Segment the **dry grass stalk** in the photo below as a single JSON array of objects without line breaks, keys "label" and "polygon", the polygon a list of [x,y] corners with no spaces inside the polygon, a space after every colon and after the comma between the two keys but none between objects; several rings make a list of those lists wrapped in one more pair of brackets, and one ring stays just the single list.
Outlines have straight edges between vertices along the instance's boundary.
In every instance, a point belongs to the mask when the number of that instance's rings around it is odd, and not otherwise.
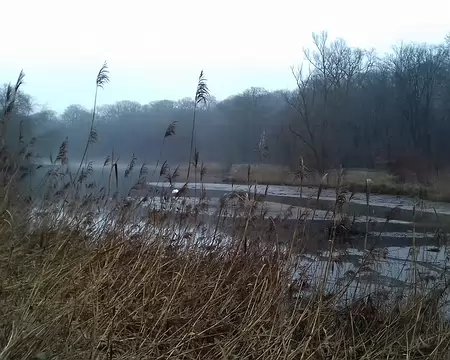
[{"label": "dry grass stalk", "polygon": [[[203,190],[198,202],[189,199],[187,182],[174,196],[162,194],[153,197],[149,206],[147,199],[121,198],[118,188],[118,158],[114,153],[104,161],[103,167],[111,166],[107,187],[98,188],[92,179],[93,167],[87,159],[83,159],[76,175],[69,172],[68,165],[68,144],[64,141],[57,158],[59,164],[48,172],[48,184],[42,197],[26,202],[23,198],[9,204],[0,215],[0,359],[114,359],[330,359],[445,359],[448,355],[450,326],[441,307],[450,283],[443,272],[441,281],[430,287],[417,277],[413,292],[405,290],[398,296],[390,296],[379,289],[349,297],[356,276],[362,272],[370,273],[381,255],[374,251],[365,256],[360,268],[352,274],[346,273],[344,285],[330,284],[332,276],[347,255],[337,249],[335,226],[329,238],[328,255],[315,261],[325,262],[323,269],[313,273],[300,261],[301,255],[292,244],[280,240],[276,227],[292,216],[292,209],[268,220],[264,202],[268,187],[263,196],[257,193],[253,168],[247,167],[247,192],[233,192],[220,201],[219,210],[210,224],[209,200]],[[348,199],[341,169],[337,183],[332,219],[335,225],[344,215],[344,204]],[[165,161],[159,172],[172,186],[179,175],[178,167],[172,171]],[[209,94],[202,72],[197,89],[196,105]],[[97,88],[102,87],[109,79],[105,63],[97,78]],[[142,164],[135,186],[145,186],[148,169]],[[188,177],[191,163],[197,172],[200,157],[191,145]],[[328,176],[324,175],[320,182],[313,218]],[[134,155],[125,171],[124,178],[131,178],[136,162]],[[307,169],[301,160],[298,176],[303,188]],[[116,193],[110,198],[111,182],[115,173]],[[174,135],[174,125],[166,131],[164,138]],[[206,171],[203,163],[200,168],[201,181]],[[301,233],[307,241],[308,232]]]}]

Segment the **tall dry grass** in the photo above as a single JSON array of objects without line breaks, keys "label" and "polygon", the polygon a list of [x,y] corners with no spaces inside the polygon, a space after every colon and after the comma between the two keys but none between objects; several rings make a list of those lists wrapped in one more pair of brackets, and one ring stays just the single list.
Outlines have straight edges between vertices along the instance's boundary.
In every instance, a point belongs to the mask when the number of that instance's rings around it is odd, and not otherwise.
[{"label": "tall dry grass", "polygon": [[[92,181],[92,165],[85,159],[84,171],[72,174],[68,168],[68,141],[61,145],[57,164],[49,170],[42,196],[27,197],[15,196],[13,201],[4,201],[9,189],[3,190],[0,220],[0,359],[425,359],[448,359],[450,327],[442,308],[448,283],[445,278],[431,287],[418,281],[398,294],[386,293],[372,286],[366,291],[356,291],[357,274],[374,267],[380,255],[368,248],[358,269],[348,276],[342,287],[334,286],[330,280],[345,255],[339,248],[341,222],[345,217],[343,206],[351,195],[342,180],[342,170],[336,188],[336,200],[332,210],[333,226],[330,230],[323,270],[311,274],[301,261],[301,242],[311,241],[303,210],[297,209],[297,226],[291,238],[280,239],[277,232],[292,215],[294,208],[274,218],[268,218],[263,194],[259,194],[252,185],[250,168],[247,174],[248,192],[232,192],[221,199],[218,208],[212,209],[202,183],[206,170],[201,164],[198,153],[191,162],[194,178],[199,180],[199,196],[193,200],[184,186],[175,194],[149,188],[146,179],[148,170],[145,164],[140,168],[133,188],[143,190],[146,195],[136,198],[118,196],[117,187],[122,178],[131,178],[136,171],[134,155],[122,175],[118,170],[118,156],[113,153],[105,161],[105,185],[99,186]],[[172,184],[179,176],[178,169],[163,163],[158,177]],[[296,176],[301,182],[300,193],[305,182],[307,169],[303,162]],[[20,178],[13,172],[8,178],[8,184],[19,182]],[[367,202],[370,203],[370,191],[367,186]],[[316,201],[321,197],[320,185]]]},{"label": "tall dry grass", "polygon": [[351,359],[410,358],[442,359],[447,357],[450,329],[439,307],[443,299],[438,287],[426,291],[419,287],[415,295],[405,290],[403,298],[375,292],[347,298],[351,280],[345,287],[331,291],[326,286],[326,279],[337,264],[330,252],[325,271],[314,274],[315,279],[305,278],[303,267],[297,264],[299,254],[291,250],[288,242],[274,247],[273,239],[250,235],[249,228],[254,224],[259,204],[244,196],[238,199],[241,214],[249,214],[235,227],[233,237],[200,235],[204,226],[198,216],[200,210],[181,203],[166,211],[156,210],[141,218],[138,227],[133,212],[123,209],[110,216],[108,225],[83,223],[81,216],[72,221],[66,216],[58,220],[50,212],[37,215],[36,226],[27,225],[12,218],[9,222],[3,221],[0,230],[0,303],[0,359],[42,358],[87,359],[181,358],[186,359],[258,358]]}]

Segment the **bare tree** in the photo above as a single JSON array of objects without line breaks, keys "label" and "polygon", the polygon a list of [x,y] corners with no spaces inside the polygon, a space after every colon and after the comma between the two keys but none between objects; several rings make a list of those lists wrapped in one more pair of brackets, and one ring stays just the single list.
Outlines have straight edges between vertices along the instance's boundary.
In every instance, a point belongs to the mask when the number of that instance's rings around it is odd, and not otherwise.
[{"label": "bare tree", "polygon": [[413,44],[407,45],[403,44],[394,48],[394,54],[387,59],[392,75],[392,80],[394,87],[397,113],[409,135],[411,150],[420,155],[429,158],[433,150],[432,135],[437,119],[435,110],[443,100],[444,92],[448,82],[449,48],[444,46],[431,46],[423,44]]},{"label": "bare tree", "polygon": [[290,125],[291,132],[301,140],[313,157],[316,169],[323,173],[328,166],[335,165],[340,161],[337,142],[344,124],[349,122],[351,111],[351,92],[364,84],[366,74],[374,66],[375,60],[373,51],[349,48],[342,38],[328,44],[328,36],[326,32],[318,34],[313,34],[314,49],[304,49],[305,58],[310,67],[306,72],[303,65],[296,71],[292,71],[298,88],[286,102],[298,112],[298,118],[295,124]]}]

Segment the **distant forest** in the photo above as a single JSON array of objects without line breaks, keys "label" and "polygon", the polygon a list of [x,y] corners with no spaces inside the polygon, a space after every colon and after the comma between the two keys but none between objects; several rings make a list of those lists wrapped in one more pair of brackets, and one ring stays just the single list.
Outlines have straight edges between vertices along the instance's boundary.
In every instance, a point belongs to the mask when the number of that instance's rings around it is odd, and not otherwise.
[{"label": "distant forest", "polygon": [[[221,101],[216,101],[213,96],[198,109],[195,133],[195,145],[203,162],[219,162],[227,165],[265,163],[286,165],[295,168],[301,156],[309,167],[320,171],[341,166],[348,168],[370,168],[396,166],[408,167],[417,172],[439,172],[450,166],[450,37],[437,44],[398,44],[387,54],[381,55],[372,50],[349,47],[343,39],[330,40],[325,32],[313,35],[314,46],[304,50],[304,63],[291,69],[297,84],[296,89],[271,92],[261,88],[252,88]],[[89,152],[90,159],[104,159],[113,151],[126,161],[134,154],[140,162],[155,163],[160,157],[172,163],[188,163],[194,100],[188,97],[178,101],[158,100],[143,104],[130,100],[99,106],[95,126],[97,137]],[[36,136],[36,151],[45,159],[55,158],[61,143],[68,137],[69,157],[74,160],[80,159],[84,150],[92,117],[92,111],[79,105],[71,105],[61,114],[33,107],[31,97],[20,92],[10,138],[12,146],[17,142],[19,128],[26,131],[28,136]],[[175,122],[175,135],[164,139],[167,127]],[[0,95],[4,99],[6,95],[4,90]]]}]

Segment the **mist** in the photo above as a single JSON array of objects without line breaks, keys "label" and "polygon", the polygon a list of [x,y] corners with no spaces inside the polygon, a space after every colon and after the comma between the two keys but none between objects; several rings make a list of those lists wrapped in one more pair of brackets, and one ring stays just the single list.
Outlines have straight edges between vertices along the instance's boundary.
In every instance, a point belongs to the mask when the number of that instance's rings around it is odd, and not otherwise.
[{"label": "mist", "polygon": [[[326,32],[313,34],[313,46],[305,49],[303,62],[292,68],[292,78],[297,88],[271,91],[258,87],[253,87],[219,102],[214,96],[215,89],[210,87],[204,99],[196,101],[196,94],[179,100],[151,99],[144,104],[129,98],[109,104],[98,103],[93,120],[93,110],[74,103],[60,113],[47,109],[35,109],[31,94],[20,92],[14,123],[18,130],[11,133],[11,143],[16,144],[20,126],[21,136],[36,137],[35,150],[44,163],[55,163],[62,143],[67,144],[70,161],[80,161],[89,140],[89,160],[101,163],[112,156],[121,158],[120,162],[125,164],[134,159],[141,163],[150,164],[167,162],[175,166],[189,163],[191,141],[198,160],[206,164],[220,164],[226,168],[236,164],[270,164],[286,166],[295,171],[301,158],[311,168],[322,173],[332,168],[400,168],[425,182],[434,174],[448,169],[450,145],[447,139],[450,129],[450,44],[448,38],[437,44],[417,43],[405,43],[393,46],[389,55],[378,55],[375,50],[350,47],[344,39],[330,39]],[[208,74],[204,74],[205,84],[209,84]],[[98,98],[101,99],[103,89],[99,88]],[[115,75],[110,73],[112,84]],[[6,85],[2,94],[5,99]]]}]

